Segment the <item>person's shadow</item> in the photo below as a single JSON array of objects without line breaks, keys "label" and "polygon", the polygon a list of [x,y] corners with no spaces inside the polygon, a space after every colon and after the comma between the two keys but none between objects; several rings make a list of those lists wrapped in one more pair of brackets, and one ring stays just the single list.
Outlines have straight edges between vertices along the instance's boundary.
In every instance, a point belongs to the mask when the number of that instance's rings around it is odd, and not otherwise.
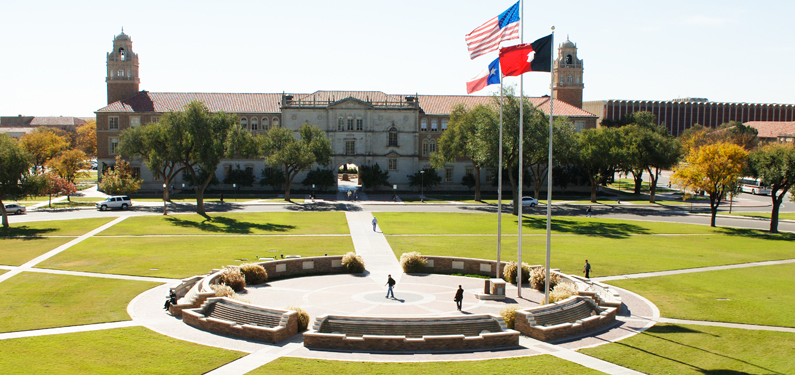
[{"label": "person's shadow", "polygon": [[397,301],[401,303],[405,303],[405,299],[401,299],[393,297],[391,299],[395,301]]}]

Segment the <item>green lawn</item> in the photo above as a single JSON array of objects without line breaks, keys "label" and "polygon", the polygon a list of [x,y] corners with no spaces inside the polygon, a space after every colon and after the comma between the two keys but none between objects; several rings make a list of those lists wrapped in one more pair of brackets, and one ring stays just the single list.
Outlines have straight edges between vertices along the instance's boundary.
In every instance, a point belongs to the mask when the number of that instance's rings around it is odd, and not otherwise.
[{"label": "green lawn", "polygon": [[645,373],[654,374],[795,374],[795,363],[792,359],[795,352],[795,334],[788,333],[703,326],[662,324],[655,326],[644,332],[619,342],[581,350],[580,352]]},{"label": "green lawn", "polygon": [[242,357],[244,353],[195,344],[161,335],[142,327],[132,327],[106,330],[5,340],[0,340],[0,368],[3,374],[149,374],[202,374]]},{"label": "green lawn", "polygon": [[[609,283],[630,290],[647,298],[657,305],[663,317],[791,327],[795,327],[795,296],[790,292],[795,281],[795,264],[787,264],[726,270],[638,279],[613,281]],[[730,299],[725,302],[717,299]]]},{"label": "green lawn", "polygon": [[[773,213],[769,212],[736,212],[736,211],[730,214],[726,213],[722,213],[720,214],[738,216],[753,217],[770,219]],[[795,220],[795,213],[785,213],[779,212],[779,220]]]},{"label": "green lawn", "polygon": [[63,236],[80,236],[109,222],[117,218],[114,217],[103,217],[101,218],[62,220],[32,222],[14,223],[8,228],[0,228],[0,237],[5,236],[52,236],[56,235]]},{"label": "green lawn", "polygon": [[166,216],[156,215],[133,217],[129,218],[101,233],[101,235],[185,235],[208,234],[345,234],[349,233],[347,221],[343,212],[265,212],[261,213],[235,213],[211,214],[212,221],[208,221],[203,217],[197,214],[183,214]]},{"label": "green lawn", "polygon": [[527,357],[474,361],[438,362],[351,362],[307,359],[288,357],[282,357],[246,374],[255,375],[277,375],[310,374],[314,375],[335,374],[387,374],[394,375],[405,374],[409,375],[420,374],[473,374],[482,375],[529,374],[602,374],[604,373],[549,355]]},{"label": "green lawn", "polygon": [[[771,236],[711,235],[662,236],[658,235],[611,236],[589,235],[561,235],[553,237],[551,252],[553,268],[559,268],[565,273],[581,274],[584,259],[589,259],[593,266],[591,276],[603,276],[741,263],[766,260],[774,260],[795,258],[795,248],[792,244],[793,236],[784,234]],[[387,235],[387,239],[398,259],[403,252],[417,251],[425,255],[453,256],[486,259],[496,259],[496,235],[468,236],[396,236]],[[545,235],[525,235],[523,239],[523,260],[530,264],[545,264],[546,239]],[[517,250],[517,237],[502,236],[501,260],[516,260]]]},{"label": "green lawn", "polygon": [[[384,212],[375,214],[385,234],[497,234],[497,215],[485,213],[418,213]],[[730,230],[700,225],[653,222],[577,217],[554,217],[552,229],[554,233],[575,234],[602,234],[614,236],[623,236],[631,234],[654,234],[675,233],[680,234],[703,233],[723,233]],[[532,215],[524,215],[523,224],[523,233],[546,233],[546,216]],[[502,222],[503,234],[516,234],[518,230],[518,219],[512,215],[502,215]]]},{"label": "green lawn", "polygon": [[156,283],[99,278],[24,272],[0,283],[0,332],[7,332],[118,321],[131,320],[126,310],[128,303],[137,295],[157,285]]},{"label": "green lawn", "polygon": [[55,208],[61,208],[82,207],[95,207],[95,204],[92,202],[84,202],[74,201],[70,202],[66,201],[61,201],[63,202],[56,202],[52,203],[52,207]]},{"label": "green lawn", "polygon": [[34,258],[58,247],[74,239],[73,237],[33,237],[31,238],[0,238],[0,264],[6,265],[19,266]]},{"label": "green lawn", "polygon": [[[215,268],[254,261],[256,256],[263,257],[278,257],[282,255],[321,256],[325,254],[334,255],[341,255],[354,250],[351,238],[347,236],[321,237],[306,236],[296,237],[272,237],[244,236],[236,237],[205,236],[197,237],[93,237],[43,262],[39,267],[69,270],[130,275],[182,278],[198,274],[204,274]],[[236,261],[236,259],[248,259],[248,261]]]}]

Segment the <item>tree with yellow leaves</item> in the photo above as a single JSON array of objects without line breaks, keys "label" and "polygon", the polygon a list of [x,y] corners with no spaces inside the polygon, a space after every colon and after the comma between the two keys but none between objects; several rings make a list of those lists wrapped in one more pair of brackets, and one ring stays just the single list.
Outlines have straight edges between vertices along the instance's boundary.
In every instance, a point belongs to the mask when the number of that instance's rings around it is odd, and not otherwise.
[{"label": "tree with yellow leaves", "polygon": [[86,153],[87,156],[94,157],[96,154],[97,143],[96,130],[96,120],[91,120],[85,124],[81,125],[76,128],[76,147]]},{"label": "tree with yellow leaves", "polygon": [[25,149],[32,157],[34,174],[39,174],[43,172],[45,164],[55,157],[63,150],[67,149],[69,145],[66,138],[58,135],[53,131],[41,127],[30,133],[24,135],[20,138],[19,145]]},{"label": "tree with yellow leaves", "polygon": [[741,176],[747,153],[743,148],[734,144],[723,142],[705,145],[688,154],[686,161],[676,168],[672,177],[672,182],[687,192],[703,191],[709,195],[711,214],[711,226],[715,227],[717,209],[731,186]]}]

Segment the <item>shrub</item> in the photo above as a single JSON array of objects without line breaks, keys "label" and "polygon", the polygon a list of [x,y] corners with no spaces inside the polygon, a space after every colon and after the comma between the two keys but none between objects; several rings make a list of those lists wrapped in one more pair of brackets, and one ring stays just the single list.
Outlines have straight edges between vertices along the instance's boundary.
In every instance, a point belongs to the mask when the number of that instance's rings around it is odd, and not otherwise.
[{"label": "shrub", "polygon": [[[505,281],[516,285],[517,266],[516,262],[511,261],[504,267],[503,272],[503,276]],[[530,270],[529,265],[523,262],[522,265],[522,283],[524,284],[528,283],[530,276]]]},{"label": "shrub", "polygon": [[343,256],[342,261],[342,265],[346,268],[348,272],[353,273],[363,273],[365,270],[365,266],[362,257],[358,255],[354,252],[349,252]]},{"label": "shrub", "polygon": [[427,263],[425,258],[418,252],[410,252],[408,253],[403,253],[400,258],[400,263],[405,273],[424,273]]},{"label": "shrub", "polygon": [[247,285],[254,285],[263,283],[267,280],[268,276],[266,271],[261,265],[253,263],[248,263],[240,266],[240,270],[244,277],[245,281]]},{"label": "shrub", "polygon": [[236,292],[244,290],[246,286],[245,278],[238,267],[234,267],[232,268],[228,267],[223,270],[221,275],[219,279],[219,284],[226,285],[230,287]]},{"label": "shrub", "polygon": [[515,313],[517,310],[521,310],[521,307],[515,306],[506,306],[500,311],[500,315],[501,315],[506,324],[507,328],[514,329],[515,321]]},{"label": "shrub", "polygon": [[226,285],[218,284],[214,285],[210,285],[210,286],[215,292],[215,296],[218,297],[231,297],[236,294],[232,288]]},{"label": "shrub", "polygon": [[551,303],[558,302],[577,294],[577,287],[573,283],[565,282],[561,282],[556,285],[554,289],[550,292],[549,301]]},{"label": "shrub", "polygon": [[[532,270],[530,283],[531,287],[539,291],[544,292],[545,290],[545,278],[546,272],[544,267],[537,267]],[[551,273],[550,282],[550,290],[553,290],[557,284],[558,284],[562,281],[558,273]]]},{"label": "shrub", "polygon": [[300,307],[296,306],[289,306],[285,309],[296,311],[298,314],[298,328],[299,332],[307,330],[310,319],[309,314],[305,310]]}]

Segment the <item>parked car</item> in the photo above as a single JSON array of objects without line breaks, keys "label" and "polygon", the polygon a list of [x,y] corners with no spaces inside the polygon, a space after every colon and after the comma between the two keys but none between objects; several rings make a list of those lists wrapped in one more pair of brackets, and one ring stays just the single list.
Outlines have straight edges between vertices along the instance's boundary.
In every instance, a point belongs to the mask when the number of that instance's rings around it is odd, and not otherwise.
[{"label": "parked car", "polygon": [[5,207],[7,213],[21,214],[26,212],[26,207],[18,204],[6,204]]},{"label": "parked car", "polygon": [[132,206],[132,202],[128,196],[112,196],[107,198],[103,201],[96,203],[96,208],[101,211],[104,211],[110,209],[117,209],[125,210]]},{"label": "parked car", "polygon": [[[522,206],[527,206],[534,207],[538,205],[538,200],[532,197],[527,196],[523,196],[525,197],[522,197]],[[510,205],[513,205],[513,201],[511,201]]]}]

